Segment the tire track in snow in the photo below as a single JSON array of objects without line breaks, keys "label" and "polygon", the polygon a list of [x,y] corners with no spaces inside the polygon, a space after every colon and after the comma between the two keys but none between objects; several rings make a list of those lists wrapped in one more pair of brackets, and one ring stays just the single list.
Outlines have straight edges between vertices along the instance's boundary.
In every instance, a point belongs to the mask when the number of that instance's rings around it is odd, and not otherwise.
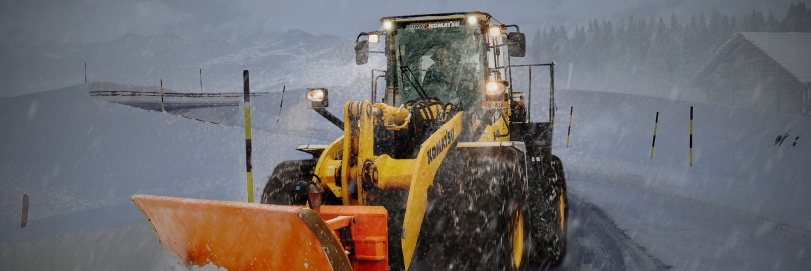
[{"label": "tire track in snow", "polygon": [[569,213],[567,239],[568,240],[566,257],[560,266],[554,267],[531,268],[531,270],[666,270],[670,268],[647,253],[645,249],[631,239],[598,207],[575,194],[568,193]]}]

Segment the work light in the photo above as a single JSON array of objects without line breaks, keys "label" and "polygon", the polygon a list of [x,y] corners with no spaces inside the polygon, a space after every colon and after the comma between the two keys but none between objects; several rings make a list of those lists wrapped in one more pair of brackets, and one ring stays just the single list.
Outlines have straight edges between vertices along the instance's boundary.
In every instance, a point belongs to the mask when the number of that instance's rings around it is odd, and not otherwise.
[{"label": "work light", "polygon": [[312,108],[323,108],[328,106],[328,92],[326,88],[310,88],[306,94],[307,99],[312,102]]}]

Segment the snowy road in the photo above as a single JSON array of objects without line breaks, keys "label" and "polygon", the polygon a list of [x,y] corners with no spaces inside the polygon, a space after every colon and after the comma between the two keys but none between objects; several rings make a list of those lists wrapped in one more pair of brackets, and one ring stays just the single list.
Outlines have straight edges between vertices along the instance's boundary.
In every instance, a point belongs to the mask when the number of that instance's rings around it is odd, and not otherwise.
[{"label": "snowy road", "polygon": [[546,269],[542,268],[534,270],[663,270],[668,268],[661,261],[651,256],[638,244],[617,227],[615,223],[598,207],[577,195],[569,193],[569,221],[567,237],[568,242],[567,255],[563,262],[560,266]]},{"label": "snowy road", "polygon": [[[639,250],[644,247],[642,253],[629,255],[651,255],[662,262],[659,269],[665,266],[678,270],[805,270],[810,263],[806,253],[809,237],[807,231],[772,221],[764,217],[731,208],[676,195],[668,191],[653,188],[645,178],[629,173],[614,174],[570,167],[567,172],[571,209],[570,236],[577,236],[578,229],[602,234],[607,233],[616,235],[606,237],[570,240],[570,246],[590,246],[591,240],[609,241],[616,240],[625,259],[625,266],[612,263],[603,268],[594,263],[595,270],[655,270],[657,265],[647,265],[643,256],[629,261],[624,249]],[[603,250],[606,244],[595,249],[596,258],[615,258],[610,250]],[[576,214],[578,210],[587,209],[585,216]],[[605,222],[598,217],[610,217],[611,222]],[[577,254],[577,249],[570,247],[568,252]],[[577,262],[576,256],[565,260]]]}]

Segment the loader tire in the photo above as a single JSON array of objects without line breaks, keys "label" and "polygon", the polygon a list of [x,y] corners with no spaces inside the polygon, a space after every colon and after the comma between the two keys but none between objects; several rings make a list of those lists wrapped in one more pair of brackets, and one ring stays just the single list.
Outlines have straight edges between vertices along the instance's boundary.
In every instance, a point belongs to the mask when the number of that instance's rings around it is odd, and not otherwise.
[{"label": "loader tire", "polygon": [[293,160],[291,161],[285,161],[277,165],[264,187],[261,199],[261,203],[265,204],[288,205],[305,205],[308,199],[307,187],[299,187],[296,191],[296,182],[303,181],[311,181],[313,170],[316,164],[316,160]]},{"label": "loader tire", "polygon": [[431,252],[426,253],[424,262],[425,270],[526,270],[529,263],[529,222],[525,173],[520,161],[509,155],[498,152],[484,154],[459,151],[446,158],[436,175],[434,183],[435,195],[428,203],[430,211],[426,215],[420,235],[431,241]]},{"label": "loader tire", "polygon": [[532,240],[535,257],[531,259],[531,265],[546,267],[560,265],[565,257],[567,242],[566,238],[567,230],[568,205],[566,193],[566,185],[565,176],[561,160],[555,155],[548,161],[546,173],[539,182],[530,182],[530,193],[532,213]]}]

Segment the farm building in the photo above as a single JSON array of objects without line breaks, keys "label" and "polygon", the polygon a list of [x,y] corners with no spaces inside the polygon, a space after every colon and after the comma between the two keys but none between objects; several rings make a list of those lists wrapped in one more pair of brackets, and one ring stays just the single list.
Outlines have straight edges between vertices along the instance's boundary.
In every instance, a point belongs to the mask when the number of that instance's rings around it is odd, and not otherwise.
[{"label": "farm building", "polygon": [[787,32],[739,32],[723,45],[716,53],[688,82],[687,87],[696,87],[705,93],[707,102],[713,104],[767,111],[775,111],[810,116],[811,104],[811,33]]}]

